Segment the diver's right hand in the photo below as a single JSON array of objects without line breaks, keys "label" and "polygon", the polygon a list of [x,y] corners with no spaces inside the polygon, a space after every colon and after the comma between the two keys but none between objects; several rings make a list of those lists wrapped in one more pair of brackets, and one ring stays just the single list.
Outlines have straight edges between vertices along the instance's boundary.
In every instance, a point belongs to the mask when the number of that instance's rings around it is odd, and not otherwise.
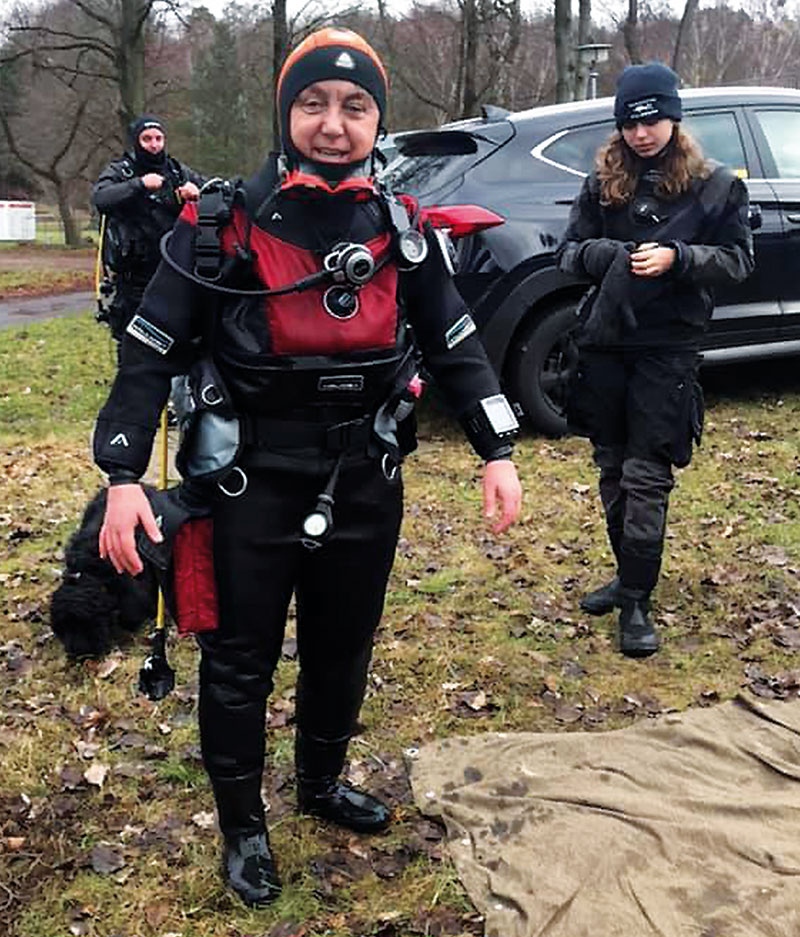
[{"label": "diver's right hand", "polygon": [[158,172],[145,173],[141,178],[143,184],[146,190],[151,191],[157,191],[163,187],[164,179]]},{"label": "diver's right hand", "polygon": [[127,572],[134,577],[143,571],[143,564],[136,548],[135,535],[137,527],[141,524],[145,534],[153,541],[157,543],[163,540],[149,502],[141,486],[137,483],[110,486],[108,490],[106,510],[104,520],[99,536],[99,553],[101,558],[109,560],[118,573]]}]

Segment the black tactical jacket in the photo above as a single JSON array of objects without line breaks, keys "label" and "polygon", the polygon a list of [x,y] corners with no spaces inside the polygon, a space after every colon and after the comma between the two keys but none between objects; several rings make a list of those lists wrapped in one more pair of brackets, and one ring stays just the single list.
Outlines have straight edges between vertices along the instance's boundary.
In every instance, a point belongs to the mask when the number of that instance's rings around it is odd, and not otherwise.
[{"label": "black tactical jacket", "polygon": [[589,260],[600,238],[627,245],[629,250],[638,244],[653,242],[674,247],[678,253],[674,267],[659,278],[642,278],[629,273],[627,286],[637,325],[613,343],[624,346],[689,347],[697,344],[713,311],[713,288],[724,283],[741,282],[752,272],[754,264],[751,230],[748,221],[748,197],[745,185],[728,168],[709,163],[712,172],[707,179],[696,179],[687,191],[673,200],[657,195],[653,182],[658,160],[641,161],[642,169],[634,199],[622,207],[604,206],[600,200],[600,185],[595,172],[590,173],[571,209],[567,230],[559,250],[561,270],[601,283],[603,276]]},{"label": "black tactical jacket", "polygon": [[[127,153],[111,162],[101,173],[92,190],[92,202],[101,214],[106,215],[108,220],[104,242],[104,261],[107,267],[118,273],[133,273],[150,279],[159,262],[159,240],[164,233],[172,228],[182,208],[175,191],[188,180],[201,187],[204,178],[176,159],[167,156],[163,169],[143,169],[137,166],[134,155]],[[157,172],[166,179],[160,191],[151,192],[146,189],[141,177],[148,172]]]}]

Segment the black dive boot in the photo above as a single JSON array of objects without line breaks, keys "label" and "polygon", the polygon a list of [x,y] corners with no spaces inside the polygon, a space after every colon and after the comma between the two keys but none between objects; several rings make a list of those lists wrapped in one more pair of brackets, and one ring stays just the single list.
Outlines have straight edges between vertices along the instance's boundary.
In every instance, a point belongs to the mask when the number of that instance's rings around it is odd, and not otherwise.
[{"label": "black dive boot", "polygon": [[623,655],[630,657],[645,657],[654,653],[659,649],[660,643],[657,632],[649,617],[649,593],[620,587],[619,594],[620,615],[619,620],[619,632],[620,650]]},{"label": "black dive boot", "polygon": [[581,598],[579,605],[584,612],[596,616],[608,614],[619,604],[619,579],[616,575],[612,580],[595,590],[588,593]]},{"label": "black dive boot", "polygon": [[227,779],[211,778],[224,844],[222,858],[222,873],[226,882],[248,906],[266,906],[277,898],[282,888],[271,851],[264,820],[263,805],[260,792],[261,776],[260,772]]},{"label": "black dive boot", "polygon": [[357,832],[372,833],[385,829],[390,824],[391,814],[390,809],[377,798],[338,778],[343,767],[349,740],[330,742],[314,738],[298,729],[295,738],[295,760],[299,811],[329,821]]}]

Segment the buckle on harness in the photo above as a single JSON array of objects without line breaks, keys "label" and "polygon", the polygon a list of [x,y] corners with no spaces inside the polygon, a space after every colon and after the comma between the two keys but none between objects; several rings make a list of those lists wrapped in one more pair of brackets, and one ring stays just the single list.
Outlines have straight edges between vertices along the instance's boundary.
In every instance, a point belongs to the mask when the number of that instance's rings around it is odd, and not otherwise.
[{"label": "buckle on harness", "polygon": [[208,282],[216,282],[222,278],[221,270],[223,253],[220,238],[220,231],[230,221],[233,190],[230,183],[215,179],[203,186],[198,203],[198,212],[196,228],[194,275]]}]

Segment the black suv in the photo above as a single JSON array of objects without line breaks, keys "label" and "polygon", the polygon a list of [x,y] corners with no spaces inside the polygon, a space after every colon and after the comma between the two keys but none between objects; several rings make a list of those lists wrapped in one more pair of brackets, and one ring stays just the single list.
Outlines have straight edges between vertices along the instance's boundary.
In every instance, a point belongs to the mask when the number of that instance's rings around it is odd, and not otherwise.
[{"label": "black suv", "polygon": [[[477,204],[500,215],[506,222],[455,242],[458,289],[470,304],[487,352],[509,395],[535,428],[553,435],[565,432],[562,399],[575,352],[566,334],[574,324],[574,309],[586,285],[557,271],[553,253],[564,231],[570,206],[591,166],[595,151],[614,129],[612,97],[511,113],[487,106],[483,118],[451,124],[437,130],[408,132],[394,137],[401,155],[385,170],[395,190],[416,195],[424,205]],[[731,167],[749,186],[757,268],[748,281],[717,293],[715,312],[703,345],[705,365],[800,353],[800,268],[800,198],[800,90],[735,87],[683,91],[684,124],[700,143],[706,155]]]}]

